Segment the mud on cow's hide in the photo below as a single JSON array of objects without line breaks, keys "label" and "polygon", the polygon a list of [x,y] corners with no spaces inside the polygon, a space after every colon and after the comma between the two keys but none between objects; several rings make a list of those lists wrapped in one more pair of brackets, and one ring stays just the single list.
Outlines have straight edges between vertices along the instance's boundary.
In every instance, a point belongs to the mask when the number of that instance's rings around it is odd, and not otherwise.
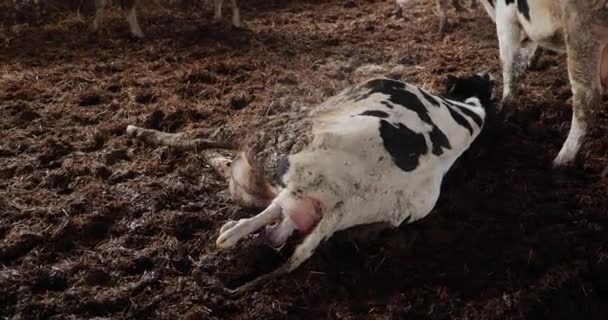
[{"label": "mud on cow's hide", "polygon": [[[261,207],[263,211],[254,217],[228,222],[221,228],[217,243],[220,248],[231,247],[244,237],[264,228],[267,239],[272,246],[280,249],[291,235],[298,233],[303,239],[285,264],[276,270],[238,288],[239,292],[252,288],[271,277],[292,271],[313,254],[318,245],[338,231],[359,225],[379,223],[395,226],[423,218],[432,210],[438,197],[443,176],[478,135],[485,123],[487,114],[491,114],[493,81],[486,72],[464,78],[448,77],[446,84],[446,94],[442,96],[433,95],[411,84],[389,79],[374,79],[347,89],[305,114],[277,116],[270,120],[280,129],[257,133],[244,141],[240,154],[231,162],[204,150],[205,158],[228,180],[232,197],[242,205]],[[128,133],[132,136],[154,144],[171,145],[170,141],[179,141],[180,136],[129,126]]]}]

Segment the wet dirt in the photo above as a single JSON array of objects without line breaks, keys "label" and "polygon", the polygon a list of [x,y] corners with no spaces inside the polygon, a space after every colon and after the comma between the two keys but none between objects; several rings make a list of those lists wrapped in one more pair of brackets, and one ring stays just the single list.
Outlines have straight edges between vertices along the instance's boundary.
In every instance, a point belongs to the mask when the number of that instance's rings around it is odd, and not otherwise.
[{"label": "wet dirt", "polygon": [[422,221],[367,237],[358,236],[360,228],[338,234],[324,244],[301,268],[245,296],[225,296],[221,286],[234,287],[278,265],[287,253],[277,254],[254,236],[232,250],[220,251],[214,246],[218,231],[226,220],[250,216],[256,212],[239,208],[230,200],[226,183],[216,176],[199,154],[138,145],[126,137],[125,127],[132,124],[205,138],[238,141],[254,130],[265,130],[265,118],[314,106],[349,85],[361,80],[369,69],[439,91],[447,73],[462,74],[488,69],[500,79],[495,27],[482,9],[449,14],[450,28],[444,36],[438,33],[432,2],[412,6],[402,21],[391,18],[392,1],[359,0],[241,1],[244,29],[229,27],[230,10],[221,24],[213,23],[211,9],[200,5],[189,9],[145,10],[139,15],[147,39],[130,40],[126,24],[117,12],[109,15],[105,31],[95,39],[88,36],[87,26],[67,17],[52,23],[3,30],[0,55],[0,316],[12,319],[152,318],[217,319],[482,319],[603,319],[608,312],[608,153],[608,109],[604,102],[577,164],[572,169],[551,169],[551,162],[567,135],[571,114],[571,98],[564,55],[545,53],[539,65],[519,81],[515,115],[505,125],[489,128],[447,175],[437,207]]}]

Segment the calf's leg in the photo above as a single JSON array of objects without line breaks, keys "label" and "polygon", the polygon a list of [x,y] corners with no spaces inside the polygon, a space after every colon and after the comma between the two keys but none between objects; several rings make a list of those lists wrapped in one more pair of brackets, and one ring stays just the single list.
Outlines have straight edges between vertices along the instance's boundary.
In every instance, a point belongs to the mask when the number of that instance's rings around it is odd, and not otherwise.
[{"label": "calf's leg", "polygon": [[242,219],[237,222],[231,221],[227,222],[220,230],[220,235],[216,242],[217,246],[221,248],[228,248],[236,244],[240,239],[266,226],[271,224],[281,216],[281,209],[279,205],[272,202],[266,209],[259,214],[251,218]]}]

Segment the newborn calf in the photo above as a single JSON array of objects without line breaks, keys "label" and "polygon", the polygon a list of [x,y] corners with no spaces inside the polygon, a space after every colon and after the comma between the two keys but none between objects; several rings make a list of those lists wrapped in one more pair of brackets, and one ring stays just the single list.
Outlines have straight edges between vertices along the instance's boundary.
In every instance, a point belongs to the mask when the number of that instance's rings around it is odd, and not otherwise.
[{"label": "newborn calf", "polygon": [[[305,122],[304,130],[297,133],[300,145],[297,152],[284,155],[275,167],[274,183],[265,179],[257,156],[244,151],[230,164],[211,157],[206,158],[219,165],[219,171],[228,177],[231,194],[240,204],[265,208],[261,213],[251,218],[228,222],[221,228],[217,244],[221,248],[233,247],[239,240],[265,227],[265,233],[271,245],[280,248],[292,234],[297,233],[304,237],[286,263],[276,270],[240,287],[237,291],[249,289],[271,277],[292,271],[313,254],[320,242],[331,237],[335,232],[359,225],[377,223],[387,223],[394,227],[421,219],[431,211],[438,198],[443,177],[455,161],[471,144],[483,127],[489,107],[493,106],[493,82],[488,74],[484,73],[462,78],[448,76],[446,96],[436,96],[411,84],[389,79],[375,79],[345,90],[313,110]],[[132,136],[153,144],[185,146],[182,138],[179,143],[169,143],[175,135],[129,126],[127,132]],[[200,141],[195,146],[200,149],[209,143]]]}]

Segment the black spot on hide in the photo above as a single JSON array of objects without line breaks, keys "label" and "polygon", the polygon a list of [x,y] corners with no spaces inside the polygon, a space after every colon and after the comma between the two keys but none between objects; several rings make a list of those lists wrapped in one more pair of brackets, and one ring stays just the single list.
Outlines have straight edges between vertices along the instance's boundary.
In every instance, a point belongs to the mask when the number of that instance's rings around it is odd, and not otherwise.
[{"label": "black spot on hide", "polygon": [[383,111],[377,110],[368,110],[358,115],[361,116],[369,116],[381,118],[388,118],[389,116],[389,114]]},{"label": "black spot on hide", "polygon": [[528,0],[517,0],[517,4],[518,10],[528,21],[532,21],[531,20],[529,12],[529,7],[527,1]]},{"label": "black spot on hide", "polygon": [[428,148],[423,134],[417,133],[411,130],[402,124],[401,123],[391,124],[385,120],[380,120],[380,134],[385,148],[392,158],[397,167],[405,171],[414,171],[418,166],[420,157],[428,152]]},{"label": "black spot on hide", "polygon": [[448,109],[453,119],[460,125],[464,127],[469,131],[472,136],[473,133],[473,129],[468,121],[461,115],[452,108],[453,107],[448,106]]},{"label": "black spot on hide", "polygon": [[[432,148],[433,154],[438,155],[443,154],[443,149],[452,149],[447,137],[433,121],[429,114],[428,107],[438,107],[439,103],[436,99],[424,91],[420,90],[426,101],[426,104],[414,93],[409,90],[404,82],[388,79],[375,79],[370,81],[364,86],[371,90],[365,95],[359,98],[359,100],[364,99],[375,93],[380,93],[388,96],[388,100],[393,104],[410,110],[416,113],[421,120],[432,127],[430,138],[433,144]],[[381,103],[392,108],[392,105],[385,101]],[[406,128],[401,123],[400,125]]]}]

